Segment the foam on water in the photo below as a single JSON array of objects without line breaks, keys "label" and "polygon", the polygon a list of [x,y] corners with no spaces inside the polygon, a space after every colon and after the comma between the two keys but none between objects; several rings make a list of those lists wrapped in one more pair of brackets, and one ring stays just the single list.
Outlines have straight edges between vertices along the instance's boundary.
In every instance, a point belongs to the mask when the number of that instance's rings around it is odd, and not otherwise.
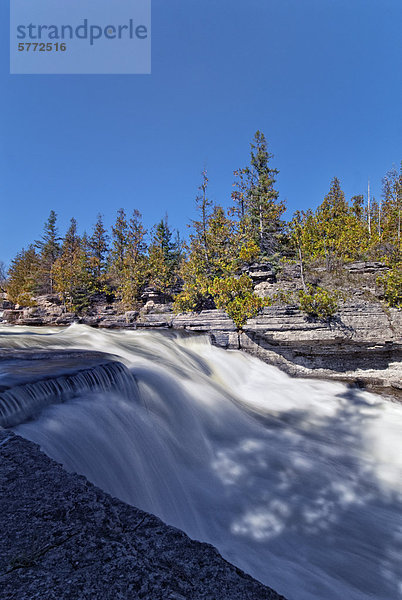
[{"label": "foam on water", "polygon": [[138,386],[131,398],[119,393],[83,392],[67,403],[47,407],[37,419],[14,428],[17,433],[40,444],[44,451],[71,471],[79,472],[104,490],[158,516],[195,538],[215,544],[224,557],[293,600],[364,600],[395,600],[402,597],[402,407],[366,392],[349,390],[343,384],[293,379],[282,372],[240,352],[227,352],[211,346],[206,338],[158,332],[102,331],[76,325],[63,330],[0,327],[0,346],[21,347],[96,349],[119,355],[135,376]]}]

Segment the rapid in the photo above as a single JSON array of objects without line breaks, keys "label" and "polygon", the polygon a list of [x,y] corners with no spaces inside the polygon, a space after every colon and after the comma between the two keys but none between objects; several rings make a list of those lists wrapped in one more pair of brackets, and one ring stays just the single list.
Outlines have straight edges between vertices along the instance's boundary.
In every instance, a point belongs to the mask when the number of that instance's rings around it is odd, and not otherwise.
[{"label": "rapid", "polygon": [[169,332],[95,330],[81,324],[62,329],[0,326],[1,348],[78,349],[102,351],[116,355],[127,368],[121,375],[126,381],[107,390],[82,386],[68,401],[49,404],[34,418],[12,428],[16,433],[39,444],[43,451],[70,471],[82,474],[106,492],[155,515],[186,532],[191,537],[215,545],[223,557],[292,600],[395,600],[402,597],[402,406],[365,391],[350,389],[340,383],[290,378],[281,371],[239,351],[226,351],[212,346],[207,337]]}]

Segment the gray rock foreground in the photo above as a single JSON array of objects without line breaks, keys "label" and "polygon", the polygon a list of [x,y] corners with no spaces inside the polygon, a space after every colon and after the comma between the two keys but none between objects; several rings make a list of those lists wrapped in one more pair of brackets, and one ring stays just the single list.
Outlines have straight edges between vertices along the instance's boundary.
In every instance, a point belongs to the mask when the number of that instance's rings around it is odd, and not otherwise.
[{"label": "gray rock foreground", "polygon": [[0,504],[1,524],[0,551],[0,597],[4,600],[129,600],[142,598],[152,600],[228,600],[279,600],[284,598],[253,579],[223,559],[214,547],[192,540],[179,530],[166,525],[156,517],[113,498],[87,481],[84,477],[69,473],[41,452],[37,446],[8,431],[0,429]]}]

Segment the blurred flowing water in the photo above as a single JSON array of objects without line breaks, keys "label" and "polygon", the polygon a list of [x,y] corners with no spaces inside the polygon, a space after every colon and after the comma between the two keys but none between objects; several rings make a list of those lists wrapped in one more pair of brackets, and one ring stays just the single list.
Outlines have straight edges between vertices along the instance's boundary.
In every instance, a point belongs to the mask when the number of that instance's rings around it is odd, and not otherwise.
[{"label": "blurred flowing water", "polygon": [[64,330],[0,327],[0,347],[56,349],[92,349],[117,354],[133,376],[131,390],[107,392],[83,390],[67,402],[46,407],[37,418],[13,428],[18,434],[39,444],[45,452],[69,470],[81,474],[112,495],[152,513],[196,539],[214,544],[225,558],[292,600],[364,600],[395,600],[402,597],[402,406],[363,391],[351,390],[341,384],[291,378],[275,368],[237,351],[225,351],[211,346],[207,338],[167,332],[105,331],[74,325]]}]

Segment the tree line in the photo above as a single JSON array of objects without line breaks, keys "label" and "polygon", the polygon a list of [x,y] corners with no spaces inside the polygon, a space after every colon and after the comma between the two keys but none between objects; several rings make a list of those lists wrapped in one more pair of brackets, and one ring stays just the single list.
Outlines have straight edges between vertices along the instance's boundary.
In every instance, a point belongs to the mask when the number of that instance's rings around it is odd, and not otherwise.
[{"label": "tree line", "polygon": [[151,287],[166,300],[173,300],[175,311],[195,311],[210,307],[224,308],[239,327],[267,302],[254,293],[251,279],[247,274],[248,266],[257,261],[269,262],[277,269],[285,260],[299,263],[303,293],[307,296],[312,293],[305,281],[305,274],[312,264],[323,263],[329,272],[340,264],[355,260],[384,260],[390,267],[384,287],[391,305],[402,303],[401,248],[402,169],[393,168],[384,176],[381,202],[359,195],[347,200],[336,176],[331,182],[329,191],[316,210],[297,211],[289,222],[284,219],[286,207],[276,188],[277,169],[271,167],[272,157],[264,134],[257,131],[251,144],[250,161],[247,166],[234,172],[235,179],[229,209],[213,204],[208,195],[208,175],[204,169],[196,200],[198,218],[191,221],[189,239],[182,242],[178,232],[172,231],[166,216],[147,233],[138,209],[129,214],[123,209],[119,210],[111,231],[107,231],[100,214],[90,235],[79,235],[76,221],[73,217],[63,238],[59,236],[56,213],[51,211],[41,238],[24,249],[13,259],[8,274],[6,286],[9,299],[21,305],[32,305],[36,295],[58,293],[69,310],[84,312],[99,295],[119,301],[123,310],[139,308],[145,288]]}]

